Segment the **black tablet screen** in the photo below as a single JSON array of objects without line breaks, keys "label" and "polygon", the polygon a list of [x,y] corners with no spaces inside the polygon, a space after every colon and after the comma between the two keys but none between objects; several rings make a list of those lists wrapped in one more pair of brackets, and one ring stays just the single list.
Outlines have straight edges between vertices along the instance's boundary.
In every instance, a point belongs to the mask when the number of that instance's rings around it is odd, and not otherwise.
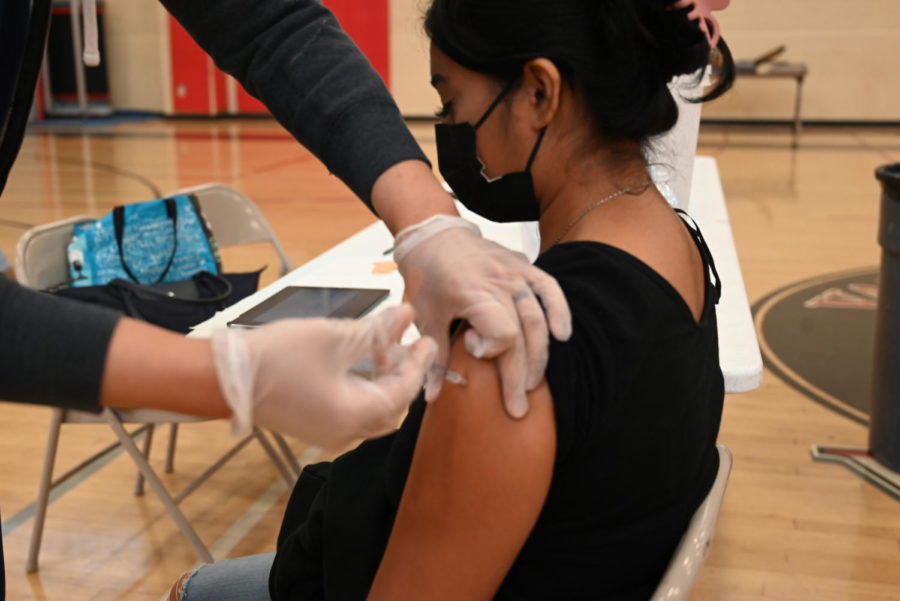
[{"label": "black tablet screen", "polygon": [[228,325],[257,326],[279,319],[325,317],[354,318],[362,316],[390,294],[388,290],[376,289],[323,288],[317,287],[287,287],[234,320]]}]

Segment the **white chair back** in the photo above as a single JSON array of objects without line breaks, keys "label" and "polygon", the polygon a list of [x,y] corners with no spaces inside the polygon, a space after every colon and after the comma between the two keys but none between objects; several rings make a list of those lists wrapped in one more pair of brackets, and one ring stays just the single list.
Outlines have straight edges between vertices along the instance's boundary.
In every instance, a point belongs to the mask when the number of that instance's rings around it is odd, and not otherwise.
[{"label": "white chair back", "polygon": [[724,445],[717,444],[719,455],[719,469],[712,487],[706,498],[693,515],[661,581],[650,601],[683,601],[687,599],[708,553],[714,533],[732,464],[732,455]]},{"label": "white chair back", "polygon": [[220,183],[212,183],[178,190],[172,194],[192,194],[196,197],[209,224],[218,245],[224,247],[265,242],[271,244],[281,260],[279,275],[284,275],[293,268],[290,261],[267,221],[256,205],[247,197],[235,189]]},{"label": "white chair back", "polygon": [[74,224],[93,219],[87,216],[77,216],[29,229],[19,238],[16,249],[15,266],[15,273],[17,281],[24,286],[35,289],[42,290],[67,283],[69,278],[66,250],[71,239]]}]

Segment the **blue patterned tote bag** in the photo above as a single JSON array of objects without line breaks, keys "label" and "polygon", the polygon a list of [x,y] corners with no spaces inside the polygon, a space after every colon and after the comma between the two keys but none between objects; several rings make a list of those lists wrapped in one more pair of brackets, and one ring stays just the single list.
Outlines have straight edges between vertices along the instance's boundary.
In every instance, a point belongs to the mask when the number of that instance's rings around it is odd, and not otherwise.
[{"label": "blue patterned tote bag", "polygon": [[150,285],[187,280],[202,271],[218,274],[222,270],[217,248],[196,199],[190,195],[179,195],[172,197],[116,207],[111,213],[97,220],[75,225],[72,240],[68,247],[70,286],[77,287],[104,285],[115,279],[129,280],[142,285]]}]

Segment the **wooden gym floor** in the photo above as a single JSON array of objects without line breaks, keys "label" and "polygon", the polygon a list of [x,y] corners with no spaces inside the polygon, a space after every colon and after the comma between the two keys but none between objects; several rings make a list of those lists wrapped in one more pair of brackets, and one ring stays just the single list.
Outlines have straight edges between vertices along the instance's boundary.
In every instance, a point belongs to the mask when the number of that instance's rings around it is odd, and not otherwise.
[{"label": "wooden gym floor", "polygon": [[[900,599],[900,504],[838,466],[812,463],[808,454],[811,443],[865,444],[866,429],[815,404],[768,373],[759,391],[727,397],[720,439],[734,452],[735,463],[713,547],[691,599],[695,601],[885,601]],[[99,215],[117,204],[142,200],[182,187],[216,181],[236,187],[257,201],[297,266],[374,220],[370,213],[312,157],[269,121],[151,121],[84,129],[46,128],[32,129],[0,204],[0,247],[11,257],[21,228],[79,214]],[[814,275],[876,264],[879,189],[872,172],[879,164],[900,161],[900,128],[806,128],[795,149],[786,127],[703,126],[699,153],[717,157],[750,302],[774,289]],[[119,453],[67,488],[49,507],[39,573],[26,576],[24,566],[50,409],[0,404],[0,507],[3,517],[8,599],[68,601],[159,600],[173,581],[196,562],[193,552],[150,491],[143,497],[132,496],[134,469],[130,460]],[[218,559],[272,550],[288,490],[258,446],[249,446],[181,506]],[[229,446],[226,424],[211,421],[181,428],[175,472],[164,479],[174,488],[190,479]],[[107,426],[64,426],[57,474],[114,439]],[[275,263],[274,257],[258,249],[226,254],[226,268],[250,268]],[[412,124],[424,147],[433,155],[434,143],[430,124]],[[165,431],[160,430],[153,456],[153,465],[162,466]],[[295,450],[307,462],[322,456],[297,442]]]}]

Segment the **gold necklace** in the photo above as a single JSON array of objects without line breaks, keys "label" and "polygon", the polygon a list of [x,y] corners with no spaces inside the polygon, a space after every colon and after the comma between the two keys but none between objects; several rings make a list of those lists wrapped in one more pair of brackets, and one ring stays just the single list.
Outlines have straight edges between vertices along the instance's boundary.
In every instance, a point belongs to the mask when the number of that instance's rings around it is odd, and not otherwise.
[{"label": "gold necklace", "polygon": [[594,209],[609,201],[627,193],[641,188],[645,188],[652,184],[652,180],[646,180],[640,184],[620,189],[613,193],[592,203],[579,215],[567,225],[559,236],[552,242],[550,246],[554,246],[583,218]]}]

